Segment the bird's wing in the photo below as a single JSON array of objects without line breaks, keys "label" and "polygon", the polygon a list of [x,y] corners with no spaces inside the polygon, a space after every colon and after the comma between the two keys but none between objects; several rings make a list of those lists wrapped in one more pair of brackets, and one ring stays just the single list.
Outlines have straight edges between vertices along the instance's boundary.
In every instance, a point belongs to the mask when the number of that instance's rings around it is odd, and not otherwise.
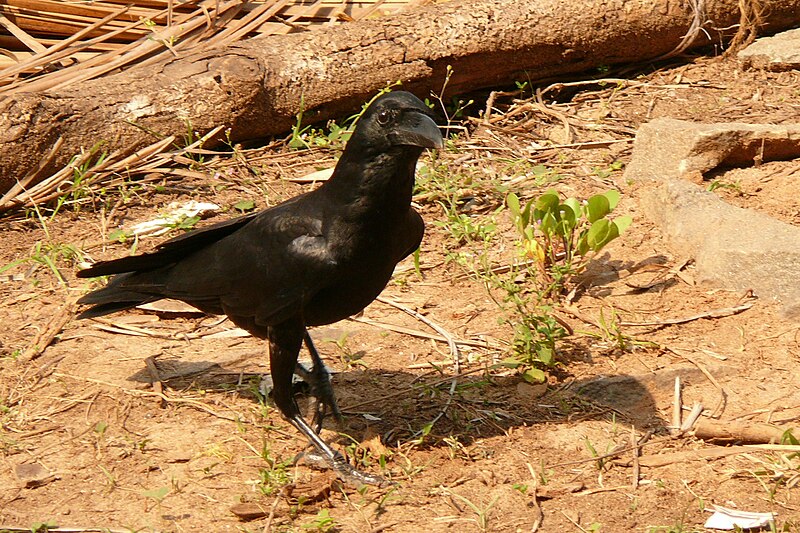
[{"label": "bird's wing", "polygon": [[162,243],[153,252],[106,261],[100,261],[88,268],[77,272],[77,278],[88,278],[122,273],[157,269],[173,263],[239,230],[253,220],[258,214],[250,214],[214,224],[207,227],[191,231]]},{"label": "bird's wing", "polygon": [[306,213],[307,209],[291,208],[295,203],[287,203],[262,213],[226,236],[201,247],[202,237],[197,237],[192,245],[191,237],[166,245],[163,252],[170,252],[170,246],[191,244],[190,249],[197,247],[192,253],[162,268],[139,272],[125,278],[118,288],[139,293],[182,300],[210,312],[227,314],[236,321],[254,325],[269,325],[300,311],[305,303],[326,283],[330,282],[336,266],[322,232],[322,222],[318,216]]}]

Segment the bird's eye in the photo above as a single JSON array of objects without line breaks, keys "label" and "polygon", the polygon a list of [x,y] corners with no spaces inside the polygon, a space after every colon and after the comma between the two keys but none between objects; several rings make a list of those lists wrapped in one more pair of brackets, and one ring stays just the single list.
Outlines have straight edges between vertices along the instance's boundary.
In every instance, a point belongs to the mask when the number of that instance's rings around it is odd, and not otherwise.
[{"label": "bird's eye", "polygon": [[391,114],[388,110],[383,110],[378,113],[377,118],[377,122],[381,125],[387,125],[391,118]]}]

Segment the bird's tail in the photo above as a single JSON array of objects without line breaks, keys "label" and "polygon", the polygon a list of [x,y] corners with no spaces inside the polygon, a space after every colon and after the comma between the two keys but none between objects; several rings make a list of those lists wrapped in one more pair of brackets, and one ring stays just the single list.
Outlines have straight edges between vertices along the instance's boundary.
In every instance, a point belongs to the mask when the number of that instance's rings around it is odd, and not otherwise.
[{"label": "bird's tail", "polygon": [[131,273],[114,276],[106,286],[83,296],[76,302],[80,304],[87,304],[93,306],[76,315],[78,319],[93,318],[131,308],[160,299],[159,297],[131,290],[124,286],[124,281],[133,274]]}]

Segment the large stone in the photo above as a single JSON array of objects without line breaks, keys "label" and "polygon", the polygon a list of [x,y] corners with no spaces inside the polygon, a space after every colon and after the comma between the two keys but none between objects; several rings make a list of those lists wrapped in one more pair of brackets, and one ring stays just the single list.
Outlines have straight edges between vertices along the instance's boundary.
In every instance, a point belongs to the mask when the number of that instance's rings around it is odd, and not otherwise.
[{"label": "large stone", "polygon": [[711,170],[719,166],[740,165],[757,160],[785,159],[800,156],[800,125],[782,126],[738,124],[697,124],[669,119],[657,119],[641,127],[637,135],[631,162],[625,172],[626,180],[642,183],[641,198],[646,215],[660,226],[674,252],[694,257],[699,280],[734,290],[752,289],[760,296],[774,299],[782,303],[786,316],[800,318],[800,228],[776,220],[760,212],[732,206],[704,188],[682,178]]},{"label": "large stone", "polygon": [[738,57],[744,68],[761,68],[776,71],[792,70],[800,68],[800,29],[794,29],[777,34],[771,37],[766,37],[758,39],[753,43],[738,53]]},{"label": "large stone", "polygon": [[694,172],[705,173],[719,166],[725,167],[746,166],[767,161],[793,159],[800,156],[800,125],[778,125],[734,123],[702,124],[667,118],[658,118],[641,126],[637,133],[631,161],[626,170],[626,176],[636,180],[661,180],[678,178]]}]

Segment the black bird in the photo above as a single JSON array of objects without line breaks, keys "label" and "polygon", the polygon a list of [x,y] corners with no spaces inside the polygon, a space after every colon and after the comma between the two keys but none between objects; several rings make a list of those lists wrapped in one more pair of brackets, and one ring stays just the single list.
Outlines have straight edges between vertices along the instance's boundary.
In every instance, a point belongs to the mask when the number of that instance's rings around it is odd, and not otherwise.
[{"label": "black bird", "polygon": [[[397,263],[419,247],[425,223],[411,205],[416,163],[424,148],[442,148],[443,139],[429,109],[415,95],[400,91],[379,96],[363,113],[330,179],[318,188],[263,211],[198,229],[162,243],[154,252],[98,263],[76,274],[81,278],[114,275],[106,286],[82,297],[78,303],[93,305],[77,317],[93,318],[164,298],[180,299],[210,314],[225,314],[237,325],[257,337],[268,339],[274,402],[283,415],[304,434],[339,476],[352,483],[382,484],[382,478],[357,471],[317,435],[328,408],[340,419],[328,374],[306,328],[332,323],[356,314],[376,298],[388,282]],[[295,373],[309,383],[317,404],[312,427],[302,417],[294,399],[292,379]],[[303,342],[311,355],[313,367],[309,371],[296,362]]]}]

